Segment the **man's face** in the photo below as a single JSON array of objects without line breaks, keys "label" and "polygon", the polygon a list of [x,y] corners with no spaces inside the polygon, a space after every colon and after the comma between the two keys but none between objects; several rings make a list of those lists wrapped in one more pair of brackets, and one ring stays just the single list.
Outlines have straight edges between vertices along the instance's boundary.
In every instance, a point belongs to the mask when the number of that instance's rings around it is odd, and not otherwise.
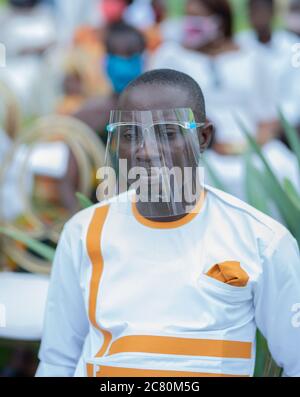
[{"label": "man's face", "polygon": [[[120,134],[119,149],[119,158],[127,161],[128,170],[134,167],[141,167],[147,170],[149,176],[152,168],[164,167],[170,170],[175,168],[180,169],[183,176],[185,168],[195,169],[198,165],[199,158],[196,158],[195,154],[192,149],[194,142],[190,141],[196,138],[199,149],[204,150],[209,142],[211,131],[211,126],[198,130],[190,139],[182,132],[181,127],[174,125],[170,122],[152,128],[147,139],[147,133],[138,139],[138,132],[124,129],[124,134]],[[191,98],[185,90],[173,86],[152,84],[152,85],[139,86],[125,92],[121,97],[119,103],[119,109],[122,111],[144,111],[165,110],[185,108],[195,108]],[[153,178],[148,178],[146,183],[150,185],[154,183]],[[204,122],[195,116],[197,122]]]},{"label": "man's face", "polygon": [[[168,167],[176,166],[181,168],[185,166],[194,167],[197,165],[191,159],[189,164],[183,164],[183,159],[189,158],[185,154],[186,149],[184,140],[180,135],[176,133],[176,127],[171,128],[171,123],[168,129],[168,148],[164,146],[164,141],[159,135],[160,128],[156,128],[152,131],[153,139],[146,139],[145,145],[139,145],[138,140],[135,148],[134,145],[126,145],[126,137],[121,137],[120,148],[120,157],[127,159],[129,165],[134,154],[135,165],[147,168],[154,167],[158,164],[166,163],[166,159],[170,159],[171,164],[164,164]],[[119,109],[123,111],[139,111],[164,110],[184,108],[191,108],[193,107],[187,93],[182,90],[175,87],[156,85],[147,85],[132,89],[120,97]],[[199,130],[199,139],[201,134]],[[168,156],[166,152],[168,149]]]}]

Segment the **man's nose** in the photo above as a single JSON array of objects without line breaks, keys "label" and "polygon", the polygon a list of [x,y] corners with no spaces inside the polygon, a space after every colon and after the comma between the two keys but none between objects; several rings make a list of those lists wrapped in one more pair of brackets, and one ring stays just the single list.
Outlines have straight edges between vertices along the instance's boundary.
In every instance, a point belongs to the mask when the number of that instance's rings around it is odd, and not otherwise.
[{"label": "man's nose", "polygon": [[139,144],[136,150],[136,158],[141,162],[152,163],[156,163],[159,161],[160,157],[157,144],[154,140],[153,137],[145,136],[144,136],[142,140]]}]

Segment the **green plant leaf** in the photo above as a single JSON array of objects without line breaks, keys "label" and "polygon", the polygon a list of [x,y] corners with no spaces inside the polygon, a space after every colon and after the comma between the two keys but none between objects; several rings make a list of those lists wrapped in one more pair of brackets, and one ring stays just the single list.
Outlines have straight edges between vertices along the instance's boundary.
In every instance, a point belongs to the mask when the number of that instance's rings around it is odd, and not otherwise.
[{"label": "green plant leaf", "polygon": [[265,339],[262,335],[259,330],[257,330],[256,337],[256,358],[254,376],[257,377],[263,377],[264,375],[265,366],[268,356],[269,352],[267,344]]},{"label": "green plant leaf", "polygon": [[50,262],[52,262],[54,258],[55,253],[55,249],[48,246],[44,244],[37,240],[33,239],[29,237],[24,233],[20,231],[12,230],[8,228],[0,227],[0,234],[2,234],[16,241],[20,242],[24,244],[30,249],[38,255],[39,255]]},{"label": "green plant leaf", "polygon": [[258,156],[262,162],[265,170],[265,172],[262,176],[263,180],[264,180],[263,185],[265,189],[271,200],[273,200],[278,208],[284,221],[296,238],[300,241],[300,232],[299,228],[300,220],[300,214],[297,208],[286,193],[284,189],[273,172],[268,162],[265,158],[260,147],[256,141],[253,137],[249,132],[241,120],[237,120],[248,141],[250,146],[253,150]]},{"label": "green plant leaf", "polygon": [[279,108],[279,117],[284,130],[291,148],[296,156],[300,167],[300,141],[297,130],[290,124],[286,118],[281,110]]},{"label": "green plant leaf", "polygon": [[270,213],[267,201],[268,198],[264,189],[261,182],[262,182],[261,174],[260,173],[253,164],[251,153],[247,153],[245,156],[246,175],[245,180],[245,191],[246,189],[247,202],[254,207],[265,214],[270,215]]},{"label": "green plant leaf", "polygon": [[93,204],[91,200],[87,197],[81,193],[77,191],[76,196],[82,208],[83,209],[91,207]]},{"label": "green plant leaf", "polygon": [[[300,196],[296,189],[290,180],[286,178],[284,181],[284,185],[283,185],[286,192],[290,199],[298,210],[300,213]],[[300,228],[300,225],[299,226]]]},{"label": "green plant leaf", "polygon": [[277,366],[270,353],[268,348],[267,341],[257,328],[256,337],[256,357],[254,375],[256,377],[280,377],[282,373],[282,369]]}]

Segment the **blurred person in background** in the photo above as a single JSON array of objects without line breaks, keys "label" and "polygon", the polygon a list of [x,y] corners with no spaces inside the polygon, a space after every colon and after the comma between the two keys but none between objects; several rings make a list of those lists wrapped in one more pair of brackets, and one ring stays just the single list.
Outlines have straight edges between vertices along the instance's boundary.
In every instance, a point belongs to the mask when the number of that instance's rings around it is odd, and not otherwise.
[{"label": "blurred person in background", "polygon": [[237,35],[237,40],[240,45],[249,47],[250,46],[256,48],[260,45],[267,47],[275,51],[287,49],[294,43],[296,38],[295,35],[289,32],[285,29],[275,29],[275,22],[277,15],[277,4],[276,0],[248,0],[248,8],[249,18],[252,29],[247,31],[242,32]]},{"label": "blurred person in background", "polygon": [[105,130],[111,109],[115,108],[118,99],[120,94],[128,84],[142,73],[145,67],[145,40],[143,35],[136,29],[124,23],[118,23],[110,26],[107,32],[105,41],[106,53],[103,64],[98,66],[103,68],[107,77],[111,85],[111,93],[105,97],[97,97],[87,100],[80,109],[72,115],[84,122],[88,125],[105,140]]},{"label": "blurred person in background", "polygon": [[4,44],[6,49],[6,67],[1,70],[1,78],[15,93],[18,97],[22,105],[24,113],[30,115],[40,113],[41,105],[43,98],[42,64],[44,55],[47,50],[56,43],[57,38],[56,33],[54,17],[50,7],[43,4],[38,0],[9,0],[6,6],[0,9],[0,21],[1,27],[0,38],[0,42]]},{"label": "blurred person in background", "polygon": [[144,31],[147,41],[147,47],[150,52],[154,52],[161,45],[166,41],[170,41],[181,42],[182,38],[182,19],[178,17],[170,17],[169,14],[168,0],[152,0],[151,2],[155,21],[153,25]]},{"label": "blurred person in background", "polygon": [[300,0],[290,0],[289,2],[289,6],[287,12],[285,16],[285,22],[287,30],[294,34],[296,34],[299,39],[300,33]]},{"label": "blurred person in background", "polygon": [[87,58],[84,52],[74,48],[66,58],[64,66],[64,73],[62,83],[63,96],[59,101],[56,107],[56,112],[63,115],[69,115],[77,111],[92,93],[89,86],[88,75],[88,69],[89,65],[87,62]]},{"label": "blurred person in background", "polygon": [[233,36],[233,17],[231,7],[227,0],[188,0],[186,4],[186,13],[183,24],[183,37],[182,44],[166,43],[154,54],[150,63],[151,68],[168,67],[187,72],[202,86],[207,99],[208,114],[217,126],[216,137],[220,152],[233,152],[242,150],[244,142],[242,134],[233,117],[233,113],[238,114],[254,135],[259,133],[260,127],[271,124],[275,117],[275,106],[269,93],[268,80],[265,74],[264,65],[253,51],[241,48],[235,42]]},{"label": "blurred person in background", "polygon": [[186,4],[186,12],[183,25],[183,40],[181,45],[169,42],[162,45],[153,56],[150,65],[152,69],[165,68],[170,68],[187,73],[195,79],[202,88],[206,97],[208,118],[214,123],[216,130],[212,149],[206,153],[206,157],[215,173],[232,194],[245,200],[245,173],[243,155],[247,147],[245,137],[237,120],[240,120],[261,145],[265,145],[265,153],[268,157],[276,174],[283,180],[285,176],[293,175],[299,187],[299,172],[291,152],[278,141],[273,139],[278,130],[279,124],[277,120],[276,103],[277,97],[274,97],[274,80],[270,75],[269,66],[265,58],[253,49],[241,47],[235,40],[233,36],[233,19],[232,10],[229,2],[225,0],[188,0]]},{"label": "blurred person in background", "polygon": [[288,25],[292,24],[292,28],[296,27],[297,13],[297,2],[292,1],[286,18],[286,28],[274,28],[277,16],[277,2],[274,0],[248,0],[249,17],[252,28],[252,30],[239,33],[236,38],[238,44],[247,49],[253,49],[265,60],[269,73],[269,78],[272,83],[269,88],[273,90],[273,95],[276,100],[276,104],[280,106],[291,124],[295,126],[300,125],[300,98],[298,88],[300,85],[300,76],[299,69],[294,68],[292,64],[293,46],[300,40]]},{"label": "blurred person in background", "polygon": [[42,3],[40,0],[9,0],[6,7],[1,8],[0,19],[1,25],[0,40],[6,47],[6,53],[9,58],[14,56],[34,54],[35,55],[43,54],[49,47],[55,43],[56,39],[54,20],[51,8]]}]

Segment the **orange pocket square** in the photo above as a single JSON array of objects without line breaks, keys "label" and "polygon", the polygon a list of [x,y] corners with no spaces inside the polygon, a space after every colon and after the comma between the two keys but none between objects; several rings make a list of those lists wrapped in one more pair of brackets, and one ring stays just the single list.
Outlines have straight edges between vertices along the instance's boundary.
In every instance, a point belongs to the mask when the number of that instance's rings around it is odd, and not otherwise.
[{"label": "orange pocket square", "polygon": [[239,287],[243,287],[247,285],[249,278],[248,274],[242,268],[239,262],[233,261],[227,261],[222,263],[214,265],[206,274],[206,275],[219,281],[233,286]]}]

